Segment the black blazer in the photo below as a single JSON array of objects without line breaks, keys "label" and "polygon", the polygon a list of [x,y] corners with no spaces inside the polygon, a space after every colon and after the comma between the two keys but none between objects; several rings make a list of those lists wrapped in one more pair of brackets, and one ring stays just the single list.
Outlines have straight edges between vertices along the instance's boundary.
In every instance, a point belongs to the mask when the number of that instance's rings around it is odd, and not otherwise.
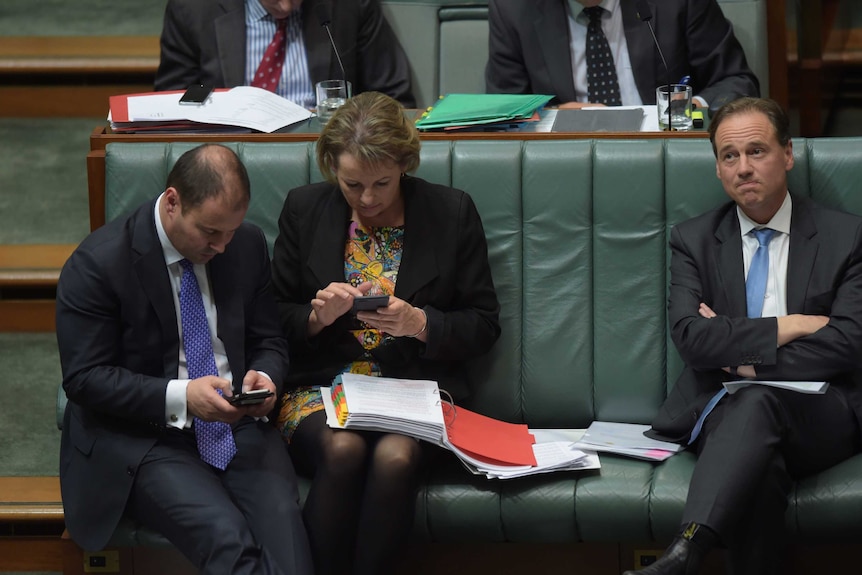
[{"label": "black blazer", "polygon": [[[246,45],[245,0],[168,0],[162,32],[160,62],[155,81],[157,91],[184,89],[195,83],[203,83],[228,88],[245,85]],[[346,79],[352,83],[354,94],[366,91],[378,91],[393,97],[407,107],[416,107],[411,88],[409,63],[394,33],[383,15],[378,0],[332,0],[332,20],[330,27],[345,69]],[[318,22],[314,8],[324,0],[306,0],[302,3],[303,31],[312,86],[322,80],[343,78],[326,31]]]},{"label": "black blazer", "polygon": [[[400,182],[405,204],[404,250],[395,290],[396,296],[425,310],[428,323],[427,344],[404,336],[374,351],[385,377],[433,379],[457,398],[467,397],[468,389],[463,362],[487,352],[499,336],[499,308],[488,261],[486,240],[479,215],[469,194],[405,175]],[[347,313],[313,338],[307,338],[307,322],[315,292],[331,282],[345,282],[344,253],[351,210],[337,185],[322,182],[289,191],[279,221],[279,235],[275,244],[273,260],[274,285],[280,317],[291,346],[291,366],[287,386],[326,384],[348,364],[363,353],[361,346],[348,332],[357,322]]]},{"label": "black blazer", "polygon": [[[77,248],[63,268],[58,285],[56,325],[65,392],[68,398],[61,441],[60,478],[67,526],[74,540],[87,549],[101,549],[108,541],[125,508],[137,467],[165,426],[165,394],[168,381],[177,377],[180,342],[170,280],[153,219],[154,201],[147,202],[126,218],[115,220],[92,233]],[[243,377],[250,368],[266,372],[279,390],[287,369],[287,347],[276,318],[272,296],[268,253],[262,231],[249,224],[243,224],[223,252],[207,264],[218,314],[218,336],[224,344],[234,379],[234,391],[239,393]]]},{"label": "black blazer", "polygon": [[[829,324],[814,334],[776,348],[777,319],[773,318],[747,318],[742,243],[735,204],[731,203],[675,226],[671,234],[671,281],[668,310],[672,339],[687,365],[652,424],[654,431],[676,440],[687,437],[705,404],[731,376],[720,370],[722,366],[754,365],[760,380],[826,380],[839,387],[862,422],[862,218],[823,207],[804,197],[793,196],[787,282],[787,312],[830,316]],[[701,301],[710,306],[719,316],[711,319],[701,318],[697,311]]]},{"label": "black blazer", "polygon": [[[563,103],[576,100],[569,39],[567,0],[489,0],[489,59],[486,69],[486,86],[489,93],[529,93],[555,95],[554,103]],[[653,14],[652,25],[670,71],[671,82],[675,84],[683,75],[690,75],[693,92],[708,101],[711,110],[742,96],[759,96],[759,82],[748,67],[743,50],[715,0],[646,0]],[[625,36],[635,81],[643,104],[655,104],[655,88],[668,82],[668,77],[647,24],[638,19],[635,0],[620,0]]]}]

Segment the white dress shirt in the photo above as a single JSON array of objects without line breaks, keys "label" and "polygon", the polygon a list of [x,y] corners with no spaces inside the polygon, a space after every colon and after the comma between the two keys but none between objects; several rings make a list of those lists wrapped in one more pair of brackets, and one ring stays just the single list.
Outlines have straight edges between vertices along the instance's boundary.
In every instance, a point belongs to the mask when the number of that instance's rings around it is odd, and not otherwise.
[{"label": "white dress shirt", "polygon": [[[188,415],[186,390],[189,382],[187,364],[183,344],[181,315],[179,297],[183,270],[179,262],[184,258],[169,240],[160,217],[159,208],[164,192],[156,202],[154,213],[156,229],[163,252],[172,287],[172,294],[176,313],[177,327],[180,342],[178,379],[170,380],[167,387],[165,408],[166,424],[178,428],[189,428],[193,421]],[[232,382],[232,375],[223,342],[217,337],[217,311],[212,296],[211,287],[205,265],[196,263],[193,267],[201,293],[219,376]]]},{"label": "white dress shirt", "polygon": [[737,205],[737,211],[742,239],[745,278],[747,278],[753,256],[759,245],[755,236],[750,233],[753,229],[768,228],[776,231],[769,243],[769,270],[764,302],[761,317],[781,317],[787,315],[787,307],[786,294],[790,228],[791,222],[792,204],[789,192],[782,205],[770,221],[766,225],[761,225],[748,218]]},{"label": "white dress shirt", "polygon": [[[643,104],[634,77],[628,51],[619,0],[604,0],[598,5],[605,9],[602,20],[602,28],[610,47],[616,68],[620,91],[622,106],[638,106]],[[586,42],[589,19],[583,12],[583,6],[575,0],[569,0],[569,28],[570,48],[576,97],[577,102],[589,102],[586,59]]]}]

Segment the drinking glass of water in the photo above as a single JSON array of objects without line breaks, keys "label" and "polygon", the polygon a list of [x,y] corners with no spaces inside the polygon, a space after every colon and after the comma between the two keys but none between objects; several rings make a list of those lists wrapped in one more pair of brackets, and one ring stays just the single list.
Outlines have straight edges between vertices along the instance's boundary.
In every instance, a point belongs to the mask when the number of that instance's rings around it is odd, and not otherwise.
[{"label": "drinking glass of water", "polygon": [[693,123],[691,112],[692,108],[692,87],[684,84],[660,85],[656,90],[656,95],[659,129],[666,131],[686,131],[691,130]]},{"label": "drinking glass of water", "polygon": [[326,124],[337,109],[342,106],[351,95],[351,83],[345,80],[327,80],[316,83],[316,90],[317,114],[321,123]]}]

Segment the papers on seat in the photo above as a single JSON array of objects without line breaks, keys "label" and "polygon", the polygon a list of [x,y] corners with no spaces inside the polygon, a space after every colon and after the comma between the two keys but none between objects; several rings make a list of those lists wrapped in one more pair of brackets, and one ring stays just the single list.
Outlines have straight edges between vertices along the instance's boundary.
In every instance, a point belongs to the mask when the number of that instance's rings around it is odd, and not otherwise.
[{"label": "papers on seat", "polygon": [[248,86],[242,86],[226,90],[215,90],[203,105],[183,105],[178,102],[184,91],[159,92],[113,96],[109,99],[110,107],[108,118],[113,130],[118,132],[143,131],[227,131],[243,128],[269,133],[313,116],[309,110],[264,89]]},{"label": "papers on seat", "polygon": [[824,381],[817,382],[803,381],[773,381],[751,380],[737,380],[725,382],[723,385],[729,394],[733,394],[740,389],[752,385],[762,385],[809,394],[824,394],[828,388],[829,383]]},{"label": "papers on seat", "polygon": [[537,111],[554,97],[549,95],[497,94],[446,94],[416,120],[416,126],[421,130],[443,130],[482,126],[487,129],[493,127],[497,129],[504,129],[525,121],[539,121]]},{"label": "papers on seat", "polygon": [[470,472],[500,479],[567,469],[593,469],[599,466],[597,457],[572,448],[572,442],[558,439],[537,444],[527,425],[509,423],[490,418],[442,400],[436,382],[375,377],[343,373],[333,381],[334,386],[320,388],[329,427],[398,433],[430,442],[452,451]]},{"label": "papers on seat", "polygon": [[663,461],[684,448],[679,444],[654,440],[643,435],[644,431],[650,429],[649,425],[632,424],[594,421],[586,431],[582,439],[575,444],[575,448],[618,454],[645,460]]}]

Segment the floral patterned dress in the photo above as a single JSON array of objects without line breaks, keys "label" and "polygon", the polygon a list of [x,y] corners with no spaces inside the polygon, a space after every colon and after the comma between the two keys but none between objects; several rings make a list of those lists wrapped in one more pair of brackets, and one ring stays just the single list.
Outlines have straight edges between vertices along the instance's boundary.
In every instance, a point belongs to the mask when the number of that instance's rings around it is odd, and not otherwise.
[{"label": "floral patterned dress", "polygon": [[[403,249],[404,226],[390,227],[366,227],[356,222],[350,221],[344,256],[345,281],[355,286],[368,281],[373,284],[367,295],[394,295]],[[305,417],[324,408],[319,387],[300,387],[286,392],[281,401],[277,425],[288,442],[299,424]],[[359,329],[353,330],[352,334],[363,347],[364,353],[343,368],[343,372],[377,376],[381,375],[381,369],[370,351],[394,341],[392,336],[364,324]]]}]

